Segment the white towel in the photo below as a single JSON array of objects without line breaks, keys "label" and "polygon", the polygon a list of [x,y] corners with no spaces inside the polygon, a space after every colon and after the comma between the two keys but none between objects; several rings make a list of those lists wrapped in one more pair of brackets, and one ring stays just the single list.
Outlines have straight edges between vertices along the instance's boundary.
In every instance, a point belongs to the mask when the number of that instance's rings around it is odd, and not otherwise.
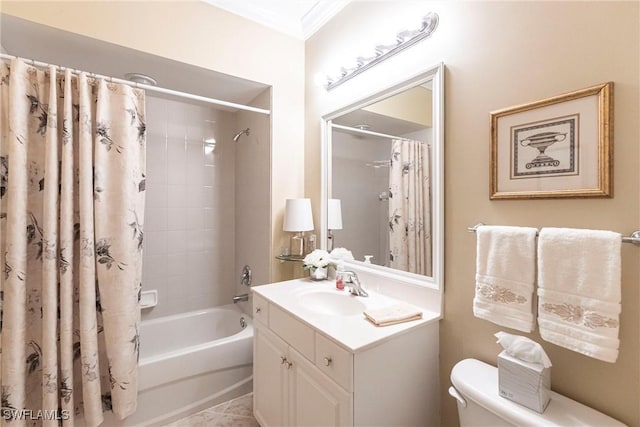
[{"label": "white towel", "polygon": [[533,332],[535,323],[532,304],[535,276],[536,238],[537,229],[525,227],[493,226],[480,226],[477,230],[476,288],[473,303],[473,311],[475,316],[492,322],[502,326],[525,332]]},{"label": "white towel", "polygon": [[618,337],[621,294],[621,234],[609,231],[569,229],[563,228],[543,228],[540,234],[538,249],[539,264],[538,269],[538,320],[541,337],[545,340],[594,358],[614,363],[618,355],[619,341]]},{"label": "white towel", "polygon": [[421,319],[422,317],[422,310],[416,307],[406,303],[398,303],[391,306],[364,311],[365,318],[377,326],[386,326]]}]

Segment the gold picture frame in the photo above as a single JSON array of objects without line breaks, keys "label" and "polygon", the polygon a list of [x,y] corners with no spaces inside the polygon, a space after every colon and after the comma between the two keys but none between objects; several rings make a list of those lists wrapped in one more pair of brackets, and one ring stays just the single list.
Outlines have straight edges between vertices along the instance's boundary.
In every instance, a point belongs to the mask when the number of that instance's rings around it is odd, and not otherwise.
[{"label": "gold picture frame", "polygon": [[613,81],[539,101],[491,112],[491,153],[490,176],[490,199],[584,198],[589,197],[613,197],[613,191]]}]

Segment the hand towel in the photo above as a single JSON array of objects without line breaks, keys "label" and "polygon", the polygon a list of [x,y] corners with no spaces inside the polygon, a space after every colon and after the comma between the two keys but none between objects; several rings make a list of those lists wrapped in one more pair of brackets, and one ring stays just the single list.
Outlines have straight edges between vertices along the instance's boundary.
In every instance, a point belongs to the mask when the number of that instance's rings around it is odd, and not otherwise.
[{"label": "hand towel", "polygon": [[377,326],[386,326],[409,321],[420,319],[422,318],[422,310],[406,303],[399,303],[391,306],[377,309],[367,310],[364,312],[365,318]]},{"label": "hand towel", "polygon": [[538,320],[541,337],[545,340],[597,359],[613,363],[617,360],[619,344],[619,316],[621,308],[621,235],[611,231],[567,229],[563,228],[543,228],[540,234],[538,245]]},{"label": "hand towel", "polygon": [[525,227],[497,226],[479,226],[477,231],[476,286],[473,308],[474,315],[502,326],[525,332],[532,332],[535,325],[532,300],[534,291],[536,252],[536,237],[537,229]]}]

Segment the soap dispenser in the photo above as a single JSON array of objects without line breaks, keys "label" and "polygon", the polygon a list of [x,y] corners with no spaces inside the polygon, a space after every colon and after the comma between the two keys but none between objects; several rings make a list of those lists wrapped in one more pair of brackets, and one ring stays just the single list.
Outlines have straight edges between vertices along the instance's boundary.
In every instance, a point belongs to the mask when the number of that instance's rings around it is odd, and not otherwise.
[{"label": "soap dispenser", "polygon": [[344,263],[341,261],[339,261],[336,268],[336,289],[340,290],[344,290],[343,276],[342,272],[344,272]]}]

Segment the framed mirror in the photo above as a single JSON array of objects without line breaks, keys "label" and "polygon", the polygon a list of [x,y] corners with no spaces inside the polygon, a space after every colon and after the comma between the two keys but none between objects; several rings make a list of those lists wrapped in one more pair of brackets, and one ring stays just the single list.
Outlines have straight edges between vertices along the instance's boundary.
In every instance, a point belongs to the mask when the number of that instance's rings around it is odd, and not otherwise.
[{"label": "framed mirror", "polygon": [[330,251],[336,247],[345,247],[354,254],[353,266],[402,277],[412,282],[440,289],[443,282],[443,264],[444,198],[443,194],[444,64],[438,64],[410,78],[358,100],[322,118],[323,181],[322,186],[322,223],[321,238],[324,248]]}]

